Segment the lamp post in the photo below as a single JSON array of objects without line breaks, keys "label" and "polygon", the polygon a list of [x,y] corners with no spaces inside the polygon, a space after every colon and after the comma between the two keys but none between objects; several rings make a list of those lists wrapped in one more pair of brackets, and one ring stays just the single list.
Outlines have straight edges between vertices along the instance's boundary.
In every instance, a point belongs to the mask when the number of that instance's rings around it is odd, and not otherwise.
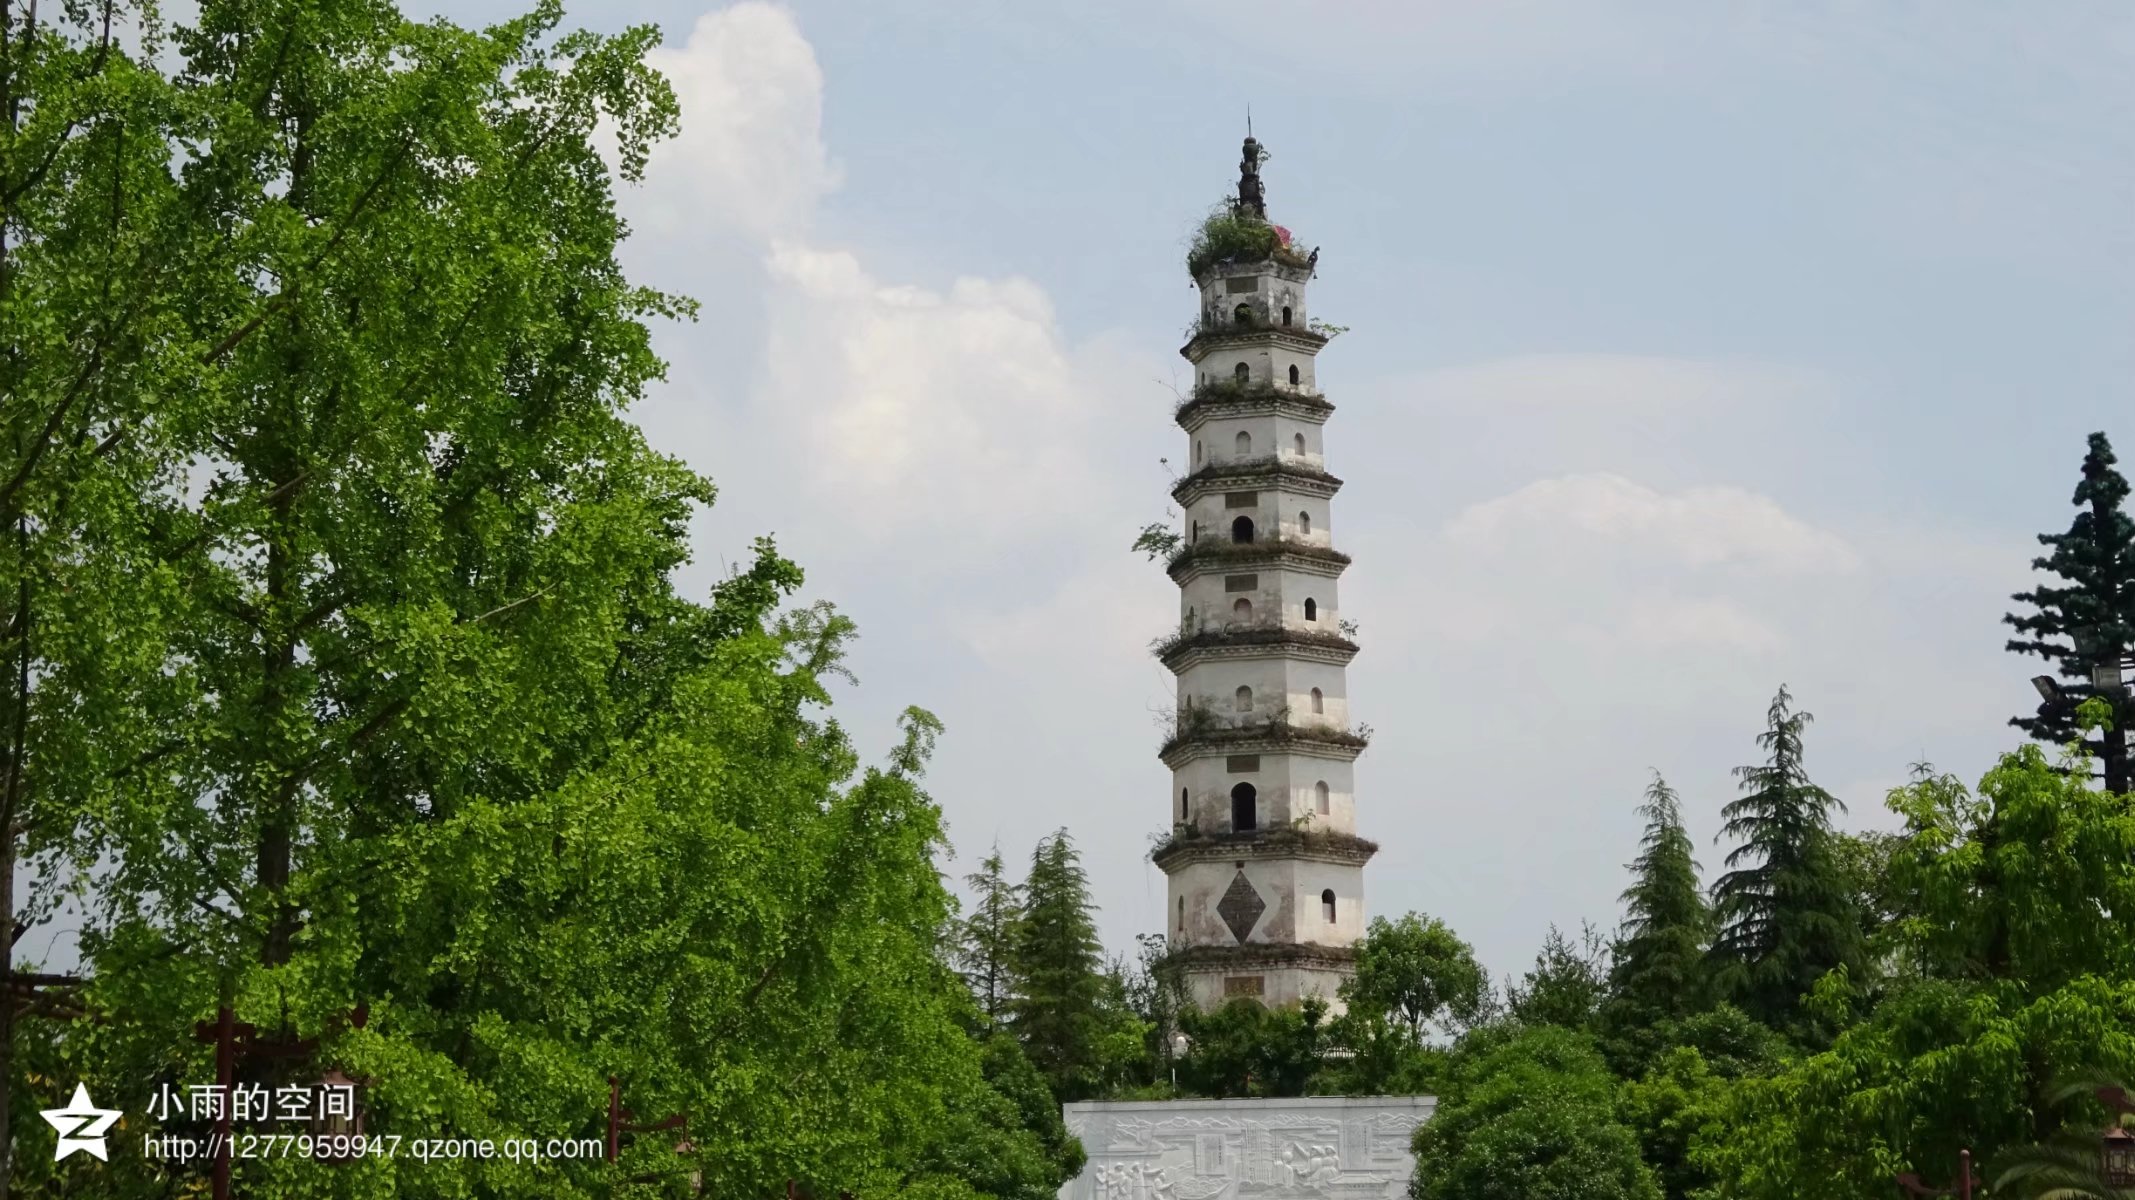
[{"label": "lamp post", "polygon": [[2095,1088],[2094,1095],[2113,1115],[2113,1121],[2101,1135],[2099,1156],[2100,1176],[2109,1187],[2135,1187],[2135,1133],[2131,1133],[2122,1122],[2124,1118],[2135,1111],[2135,1099],[2123,1088],[2114,1086]]},{"label": "lamp post", "polygon": [[1971,1166],[1971,1155],[1968,1149],[1960,1151],[1960,1172],[1958,1184],[1954,1187],[1932,1188],[1924,1184],[1918,1175],[1913,1173],[1900,1174],[1896,1178],[1897,1184],[1911,1197],[1920,1198],[1956,1195],[1962,1200],[1971,1200],[1973,1181]]}]

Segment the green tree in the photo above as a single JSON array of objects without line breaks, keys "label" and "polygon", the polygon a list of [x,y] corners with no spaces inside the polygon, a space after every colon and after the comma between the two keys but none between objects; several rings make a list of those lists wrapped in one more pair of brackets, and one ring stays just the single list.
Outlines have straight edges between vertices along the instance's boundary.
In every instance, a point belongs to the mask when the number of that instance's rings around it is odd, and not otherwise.
[{"label": "green tree", "polygon": [[1750,1014],[1787,1033],[1814,1038],[1820,1031],[1802,1004],[1823,973],[1842,967],[1858,975],[1867,959],[1851,887],[1833,849],[1829,812],[1842,804],[1808,778],[1803,761],[1803,731],[1813,717],[1795,709],[1783,685],[1769,708],[1767,730],[1757,738],[1768,757],[1762,762],[1735,769],[1745,794],[1725,807],[1722,836],[1740,839],[1725,861],[1731,869],[1714,884],[1714,902],[1719,931],[1712,952],[1722,985]]},{"label": "green tree", "polygon": [[[2033,610],[2003,618],[2023,636],[2006,643],[2009,650],[2045,658],[2070,685],[2053,687],[2032,716],[2012,718],[2011,724],[2037,739],[2058,747],[2088,737],[2108,790],[2119,793],[2135,792],[2135,775],[2131,775],[2128,733],[2135,728],[2135,696],[2123,673],[2135,660],[2135,521],[2124,508],[2130,491],[2104,432],[2092,433],[2072,502],[2079,511],[2066,533],[2038,535],[2051,554],[2033,559],[2032,568],[2063,580],[2011,596]],[[2076,718],[2080,703],[2097,691],[2100,670],[2111,671],[2121,682],[2098,693],[2110,706],[2110,725],[2101,732],[2086,733]]]},{"label": "green tree", "polygon": [[1472,1018],[1482,1006],[1489,981],[1472,948],[1439,919],[1410,913],[1395,921],[1375,917],[1355,948],[1355,973],[1342,987],[1342,997],[1351,1013],[1382,1017],[1411,1041],[1419,1045],[1432,1025]]},{"label": "green tree", "polygon": [[1190,1040],[1189,1052],[1179,1065],[1181,1087],[1191,1094],[1218,1098],[1239,1096],[1290,1097],[1305,1095],[1321,1065],[1325,1046],[1326,1004],[1317,998],[1271,1010],[1252,998],[1236,998],[1208,1014],[1189,1009],[1184,1016],[1184,1028]]},{"label": "green tree", "polygon": [[1638,1139],[1617,1113],[1616,1083],[1587,1035],[1548,1025],[1487,1031],[1457,1051],[1438,1110],[1415,1134],[1416,1167],[1410,1194],[1420,1200],[1532,1200],[1546,1196],[1589,1200],[1660,1200],[1658,1186],[1640,1158]]},{"label": "green tree", "polygon": [[1550,1024],[1583,1031],[1592,1030],[1607,994],[1608,950],[1590,925],[1583,930],[1581,945],[1575,946],[1552,924],[1535,963],[1519,983],[1508,986],[1506,999],[1509,1017],[1524,1024]]},{"label": "green tree", "polygon": [[1675,1046],[1667,1049],[1641,1078],[1622,1086],[1621,1117],[1638,1135],[1642,1160],[1651,1168],[1665,1200],[1688,1200],[1710,1186],[1713,1177],[1690,1158],[1693,1144],[1722,1136],[1727,1081],[1713,1071],[1695,1047]]},{"label": "green tree", "polygon": [[1023,909],[1013,937],[1010,967],[1017,989],[1008,1006],[1014,1033],[1062,1102],[1084,1099],[1102,1092],[1140,1052],[1140,1031],[1126,1010],[1121,985],[1106,974],[1085,873],[1070,836],[1063,828],[1038,843],[1022,890]]},{"label": "green tree", "polygon": [[989,1031],[998,1027],[1006,1016],[1014,989],[1008,968],[1013,954],[1013,939],[1022,916],[1019,889],[1005,876],[1005,866],[997,844],[975,871],[964,879],[973,896],[970,916],[960,922],[954,951],[959,969],[974,994]]},{"label": "green tree", "polygon": [[[940,816],[917,783],[940,725],[915,710],[884,767],[867,770],[836,723],[815,718],[853,630],[829,609],[776,612],[802,578],[771,546],[701,599],[677,592],[689,518],[712,485],[649,447],[623,411],[660,372],[645,322],[689,310],[622,277],[607,143],[630,180],[677,117],[671,92],[644,64],[654,32],[557,35],[557,5],[481,32],[409,22],[378,0],[211,0],[136,60],[86,5],[4,36],[13,109],[5,265],[9,443],[8,584],[11,667],[9,776],[45,856],[32,914],[88,867],[82,947],[91,1019],[34,1044],[37,1072],[11,1071],[13,1141],[46,1148],[59,1078],[137,1114],[157,1084],[211,1080],[213,1051],[192,1030],[225,1003],[265,1036],[315,1040],[310,1061],[247,1060],[247,1078],[271,1086],[335,1065],[364,1080],[369,1130],[406,1136],[585,1137],[601,1131],[611,1072],[641,1115],[688,1114],[694,1153],[648,1135],[613,1170],[601,1162],[240,1161],[241,1195],[607,1196],[628,1176],[701,1170],[712,1194],[765,1194],[788,1176],[823,1190],[967,1197],[995,1176],[937,1169],[995,1094],[967,1028],[971,1002],[939,956],[953,907],[936,871]],[[143,1196],[189,1187],[125,1137],[107,1164],[30,1152],[13,1164],[17,1194]],[[1038,1195],[1051,1175],[1016,1169],[1016,1188]],[[1002,1161],[1060,1161],[1003,1144]]]},{"label": "green tree", "polygon": [[2057,1096],[2057,1081],[2097,1071],[2124,1078],[2135,1071],[2135,820],[2116,796],[2091,790],[2085,763],[2051,764],[2035,745],[2002,758],[1973,794],[1925,771],[1889,802],[1910,830],[1891,867],[1913,913],[1901,923],[1903,955],[1924,967],[1919,975],[1895,979],[1858,1024],[1840,1033],[1829,1050],[1790,1062],[1768,1078],[1743,1080],[1729,1094],[1718,1133],[1693,1145],[1692,1158],[1720,1182],[1723,1195],[1759,1200],[1815,1194],[1867,1196],[1887,1189],[1894,1171],[1940,1175],[1968,1147],[1991,1178],[2006,1152],[2052,1142],[2062,1128],[2092,1120]]},{"label": "green tree", "polygon": [[[214,345],[241,332],[241,322],[213,325],[226,311],[201,303],[214,283],[178,266],[214,249],[223,231],[204,218],[204,187],[188,187],[171,168],[172,140],[189,119],[173,84],[112,30],[156,30],[138,2],[0,6],[0,444],[0,839],[0,930],[7,933],[0,971],[38,971],[15,953],[27,933],[49,921],[66,885],[95,864],[69,852],[69,838],[84,812],[107,798],[113,775],[148,767],[178,682],[156,655],[180,596],[166,552],[141,514],[181,479],[183,462],[202,447],[193,382],[210,366]],[[48,1128],[12,1102],[54,1043],[48,1019],[73,1005],[54,992],[32,1002],[11,992],[0,1020],[0,1192],[11,1176],[12,1131]]]},{"label": "green tree", "polygon": [[1610,969],[1609,1019],[1613,1028],[1645,1027],[1694,1012],[1707,1001],[1708,986],[1706,953],[1715,930],[1677,795],[1656,772],[1639,811],[1647,823],[1639,855],[1630,866],[1634,880],[1620,897],[1627,910]]},{"label": "green tree", "polygon": [[1138,962],[1122,973],[1128,1006],[1145,1031],[1143,1082],[1153,1085],[1168,1084],[1175,1061],[1174,1037],[1184,1032],[1184,1022],[1192,1007],[1183,971],[1178,968],[1167,939],[1163,934],[1145,934],[1137,936]]}]

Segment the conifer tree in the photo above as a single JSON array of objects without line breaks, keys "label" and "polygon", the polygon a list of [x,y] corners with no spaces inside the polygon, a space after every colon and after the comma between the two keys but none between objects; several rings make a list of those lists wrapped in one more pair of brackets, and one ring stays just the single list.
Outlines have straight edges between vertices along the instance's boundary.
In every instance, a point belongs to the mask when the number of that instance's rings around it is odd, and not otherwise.
[{"label": "conifer tree", "polygon": [[1017,987],[1007,1006],[1016,1036],[1064,1103],[1094,1094],[1104,1073],[1103,1045],[1112,1024],[1106,1002],[1108,990],[1092,904],[1079,854],[1065,828],[1039,842],[1022,893],[1023,906],[1010,943],[1009,968]]},{"label": "conifer tree", "polygon": [[1704,897],[1690,837],[1683,823],[1678,795],[1656,771],[1639,811],[1647,823],[1639,855],[1630,866],[1635,881],[1621,895],[1626,914],[1611,973],[1611,1016],[1644,1026],[1699,1010],[1708,990],[1706,954],[1713,932],[1712,914]]},{"label": "conifer tree", "polygon": [[[2012,724],[2038,740],[2058,746],[2083,738],[2091,743],[2109,790],[2124,793],[2135,789],[2135,772],[2131,772],[2128,731],[2135,726],[2135,694],[2127,685],[2126,667],[2135,655],[2135,521],[2124,508],[2130,491],[2104,432],[2092,433],[2072,502],[2080,510],[2066,533],[2038,535],[2051,554],[2033,560],[2032,568],[2060,577],[2065,585],[2043,585],[2011,598],[2034,607],[2034,613],[2005,615],[2004,621],[2026,636],[2008,641],[2008,650],[2046,658],[2070,684],[2051,687],[2033,716],[2012,718]],[[2085,734],[2077,719],[2077,707],[2091,694],[2100,694],[2111,707],[2112,728],[2093,738]],[[2115,677],[2101,693],[2095,685],[2104,671]]]},{"label": "conifer tree", "polygon": [[1816,981],[1833,968],[1845,967],[1858,977],[1866,956],[1849,880],[1834,851],[1829,812],[1844,805],[1809,779],[1803,763],[1803,732],[1812,714],[1794,710],[1789,692],[1782,685],[1768,710],[1768,729],[1756,739],[1768,756],[1764,762],[1736,768],[1744,795],[1724,807],[1723,835],[1741,840],[1725,861],[1730,870],[1714,886],[1714,905],[1720,928],[1712,953],[1722,984],[1749,1013],[1773,1028],[1798,1036],[1813,1035],[1802,1005]]},{"label": "conifer tree", "polygon": [[1020,890],[1006,876],[1003,860],[997,844],[975,872],[964,878],[974,897],[970,918],[958,922],[958,941],[954,950],[959,970],[971,988],[989,1033],[1002,1025],[1013,990],[1009,969],[1013,940],[1021,914]]}]

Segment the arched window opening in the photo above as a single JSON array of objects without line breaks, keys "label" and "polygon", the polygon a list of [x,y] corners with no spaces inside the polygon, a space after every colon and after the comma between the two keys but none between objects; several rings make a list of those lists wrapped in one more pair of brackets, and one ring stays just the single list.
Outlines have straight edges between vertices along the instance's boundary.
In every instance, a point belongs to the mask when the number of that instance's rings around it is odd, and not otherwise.
[{"label": "arched window opening", "polygon": [[1232,611],[1235,619],[1240,622],[1250,622],[1252,618],[1252,605],[1249,599],[1241,597],[1234,602]]},{"label": "arched window opening", "polygon": [[1300,433],[1293,436],[1293,446],[1295,454],[1299,457],[1304,457],[1307,453],[1307,447],[1304,435]]},{"label": "arched window opening", "polygon": [[1298,385],[1301,378],[1299,368],[1293,364],[1288,369],[1288,380],[1291,385]]},{"label": "arched window opening", "polygon": [[1233,374],[1236,381],[1240,384],[1246,384],[1250,379],[1250,366],[1243,361],[1235,365]]},{"label": "arched window opening", "polygon": [[1292,311],[1290,307],[1286,305],[1281,310],[1281,318],[1283,326],[1289,326],[1292,322]]},{"label": "arched window opening", "polygon": [[1317,617],[1317,607],[1315,598],[1307,597],[1303,605],[1304,618],[1307,623],[1316,623]]},{"label": "arched window opening", "polygon": [[1236,712],[1249,713],[1253,710],[1253,694],[1250,687],[1241,685],[1234,694],[1234,704]]},{"label": "arched window opening", "polygon": [[1320,781],[1315,784],[1315,803],[1316,811],[1320,816],[1328,815],[1331,810],[1329,785],[1324,781]]},{"label": "arched window opening", "polygon": [[1185,624],[1188,629],[1192,629],[1195,623],[1196,617],[1196,610],[1190,606],[1187,611]]},{"label": "arched window opening", "polygon": [[1234,308],[1233,319],[1238,325],[1248,325],[1253,323],[1253,313],[1250,303],[1241,303]]},{"label": "arched window opening", "polygon": [[1257,800],[1255,788],[1249,783],[1240,783],[1233,788],[1231,793],[1232,815],[1232,830],[1238,832],[1257,830]]},{"label": "arched window opening", "polygon": [[1189,803],[1189,793],[1188,789],[1182,789],[1179,806],[1179,820],[1183,823],[1188,819]]},{"label": "arched window opening", "polygon": [[1337,916],[1336,900],[1334,892],[1330,889],[1325,889],[1321,894],[1321,902],[1325,921],[1331,924],[1336,922]]},{"label": "arched window opening", "polygon": [[1300,534],[1309,535],[1312,531],[1312,524],[1309,512],[1300,511],[1298,515],[1298,526]]},{"label": "arched window opening", "polygon": [[1324,714],[1324,696],[1322,690],[1314,687],[1310,693],[1312,713],[1319,714]]},{"label": "arched window opening", "polygon": [[1203,443],[1197,439],[1195,443],[1194,461],[1197,466],[1201,463],[1203,456]]},{"label": "arched window opening", "polygon": [[1252,440],[1249,432],[1241,430],[1234,436],[1234,453],[1236,457],[1242,458],[1250,456]]},{"label": "arched window opening", "polygon": [[1177,929],[1182,936],[1185,932],[1185,897],[1180,897],[1177,902]]},{"label": "arched window opening", "polygon": [[1237,544],[1251,544],[1255,539],[1255,526],[1250,517],[1240,516],[1233,521],[1232,528],[1232,541]]}]

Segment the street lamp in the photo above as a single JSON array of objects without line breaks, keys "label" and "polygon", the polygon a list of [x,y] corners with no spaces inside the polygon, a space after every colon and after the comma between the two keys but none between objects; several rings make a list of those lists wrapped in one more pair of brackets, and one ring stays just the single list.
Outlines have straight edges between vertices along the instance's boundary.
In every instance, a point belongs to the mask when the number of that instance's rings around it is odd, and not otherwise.
[{"label": "street lamp", "polygon": [[1170,1040],[1170,1046],[1172,1053],[1170,1073],[1172,1085],[1175,1091],[1177,1086],[1177,1061],[1186,1055],[1190,1046],[1190,1039],[1182,1032],[1174,1032]]},{"label": "street lamp", "polygon": [[2113,1086],[2094,1089],[2094,1095],[2114,1115],[2111,1123],[2100,1137],[2100,1172],[2106,1184],[2116,1187],[2135,1186],[2135,1136],[2122,1123],[2123,1117],[2135,1112],[2135,1101],[2124,1088]]},{"label": "street lamp", "polygon": [[2105,1183],[2114,1187],[2135,1187],[2135,1134],[2120,1126],[2116,1125],[2107,1129],[2102,1137],[2100,1154],[2101,1174]]}]

